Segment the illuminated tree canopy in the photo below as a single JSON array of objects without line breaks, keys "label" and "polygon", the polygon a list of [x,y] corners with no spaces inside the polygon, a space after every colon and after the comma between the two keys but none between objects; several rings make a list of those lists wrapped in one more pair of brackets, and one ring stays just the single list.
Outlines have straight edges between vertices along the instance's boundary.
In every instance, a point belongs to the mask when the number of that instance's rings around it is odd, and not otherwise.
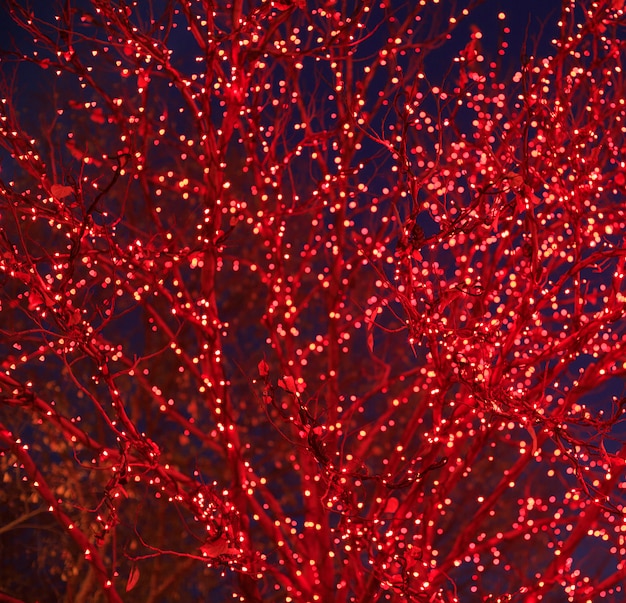
[{"label": "illuminated tree canopy", "polygon": [[626,35],[625,0],[562,1],[524,23],[498,1],[362,0],[70,0],[56,3],[3,0],[0,14],[0,325],[0,601],[206,601],[504,603],[623,601],[626,576],[626,283],[626,83],[622,65]]}]

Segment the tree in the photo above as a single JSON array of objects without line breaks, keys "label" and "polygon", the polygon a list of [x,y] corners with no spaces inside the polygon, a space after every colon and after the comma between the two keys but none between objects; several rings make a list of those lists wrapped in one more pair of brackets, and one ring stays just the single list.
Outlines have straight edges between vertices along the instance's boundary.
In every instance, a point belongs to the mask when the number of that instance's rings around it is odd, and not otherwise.
[{"label": "tree", "polygon": [[624,442],[626,165],[623,53],[626,21],[623,0],[564,2],[525,29],[490,2],[429,2],[185,1],[28,3],[6,0],[2,65],[0,209],[1,292],[0,455],[2,474],[0,601],[190,601],[216,597],[244,601],[622,601],[625,576]]}]

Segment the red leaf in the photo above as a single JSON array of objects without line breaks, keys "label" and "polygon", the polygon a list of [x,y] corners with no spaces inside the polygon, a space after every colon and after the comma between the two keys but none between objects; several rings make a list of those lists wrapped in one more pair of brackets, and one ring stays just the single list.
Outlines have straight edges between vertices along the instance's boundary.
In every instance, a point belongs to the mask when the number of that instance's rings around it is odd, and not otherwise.
[{"label": "red leaf", "polygon": [[297,381],[291,376],[288,375],[278,380],[278,385],[283,389],[293,394],[297,395],[301,393],[305,390],[306,386],[301,380]]},{"label": "red leaf", "polygon": [[288,2],[284,2],[275,0],[272,5],[277,9],[281,11],[285,11],[291,8],[292,4]]},{"label": "red leaf", "polygon": [[33,290],[29,292],[28,301],[28,309],[33,310],[43,305],[44,303],[44,299],[37,291]]},{"label": "red leaf", "polygon": [[93,121],[98,124],[104,124],[106,120],[102,108],[97,107],[99,108],[94,109],[90,116],[92,121]]},{"label": "red leaf", "polygon": [[138,83],[138,88],[142,88],[142,89],[146,87],[150,81],[150,77],[147,73],[143,72],[139,72],[141,73],[138,76],[137,85]]},{"label": "red leaf", "polygon": [[258,364],[258,371],[260,376],[263,377],[267,377],[269,373],[269,366],[267,362],[263,358]]},{"label": "red leaf", "polygon": [[73,188],[69,186],[64,185],[54,184],[51,188],[51,193],[55,198],[60,199],[67,197],[73,193]]},{"label": "red leaf", "polygon": [[66,146],[70,152],[70,153],[75,159],[79,159],[80,160],[83,158],[84,154],[76,145],[76,143],[72,140],[70,140],[66,142]]},{"label": "red leaf", "polygon": [[136,585],[138,581],[140,576],[140,571],[136,565],[131,568],[131,569],[126,586],[126,593],[133,589]]},{"label": "red leaf", "polygon": [[385,513],[389,513],[393,514],[397,511],[399,507],[399,503],[398,499],[394,497],[390,497],[387,501],[384,511]]},{"label": "red leaf", "polygon": [[69,314],[69,318],[68,316],[67,322],[69,326],[75,326],[80,323],[81,319],[81,314],[80,310],[76,309],[70,309]]},{"label": "red leaf", "polygon": [[374,342],[373,329],[374,325],[374,321],[370,319],[366,319],[367,325],[367,336],[366,340],[367,346],[370,352],[373,353]]},{"label": "red leaf", "polygon": [[200,547],[203,556],[212,558],[216,558],[222,555],[235,556],[240,554],[239,550],[229,545],[229,541],[226,536],[222,535],[217,540],[206,543]]}]

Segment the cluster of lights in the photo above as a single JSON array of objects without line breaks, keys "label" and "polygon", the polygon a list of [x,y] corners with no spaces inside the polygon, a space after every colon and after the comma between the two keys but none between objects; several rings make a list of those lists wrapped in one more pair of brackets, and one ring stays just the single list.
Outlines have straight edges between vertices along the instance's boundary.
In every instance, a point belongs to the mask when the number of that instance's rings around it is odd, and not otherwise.
[{"label": "cluster of lights", "polygon": [[[540,600],[555,593],[570,601],[623,597],[625,531],[623,398],[607,393],[626,373],[625,282],[626,107],[620,41],[626,27],[624,2],[563,2],[552,50],[531,56],[509,75],[511,27],[504,12],[496,15],[501,40],[475,26],[464,29],[473,12],[462,7],[431,31],[428,23],[442,6],[422,0],[396,11],[390,2],[361,3],[344,13],[334,1],[313,9],[305,0],[277,0],[210,10],[191,0],[159,12],[138,2],[118,6],[95,1],[85,11],[62,11],[50,23],[11,0],[11,17],[37,41],[19,60],[70,86],[72,99],[55,93],[48,130],[18,116],[19,91],[5,90],[0,105],[0,146],[4,155],[0,186],[0,274],[6,286],[1,298],[0,404],[13,414],[0,414],[1,465],[8,484],[22,476],[93,568],[109,601],[121,601],[120,589],[149,589],[137,568],[157,557],[197,561],[241,602],[279,595],[286,601],[387,601]],[[427,61],[456,36],[466,36],[446,78],[434,73]],[[598,547],[606,570],[598,580],[583,556],[589,546]],[[145,520],[144,510],[174,522],[165,538]],[[520,554],[534,574],[516,571]]]}]

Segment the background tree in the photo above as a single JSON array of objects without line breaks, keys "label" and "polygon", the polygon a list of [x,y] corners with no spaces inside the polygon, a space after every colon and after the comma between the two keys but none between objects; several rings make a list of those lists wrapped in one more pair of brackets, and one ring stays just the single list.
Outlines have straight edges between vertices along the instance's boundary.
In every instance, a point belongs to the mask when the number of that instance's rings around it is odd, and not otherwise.
[{"label": "background tree", "polygon": [[5,0],[2,60],[0,230],[1,310],[0,443],[2,474],[0,601],[191,601],[217,597],[245,601],[622,601],[625,567],[623,381],[625,370],[625,86],[621,62],[626,31],[623,1],[563,2],[540,22],[531,18],[523,41],[515,19],[490,2],[245,2],[184,1],[29,3]]}]

